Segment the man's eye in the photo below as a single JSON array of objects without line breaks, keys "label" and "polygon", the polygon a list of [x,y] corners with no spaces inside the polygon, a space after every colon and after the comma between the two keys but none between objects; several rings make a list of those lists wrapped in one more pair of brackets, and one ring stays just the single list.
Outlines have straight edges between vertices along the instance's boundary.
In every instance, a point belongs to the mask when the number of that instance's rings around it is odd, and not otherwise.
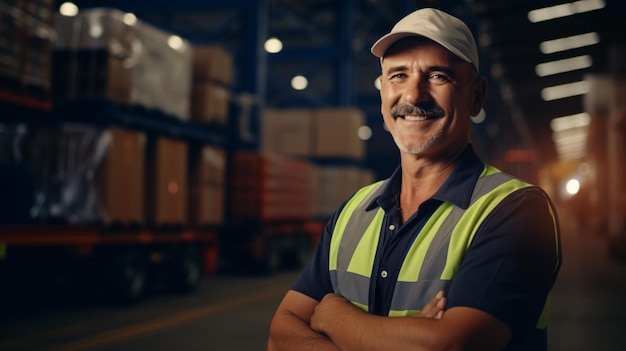
[{"label": "man's eye", "polygon": [[449,78],[446,76],[442,74],[433,74],[429,77],[432,79],[438,80],[441,81],[449,81]]}]

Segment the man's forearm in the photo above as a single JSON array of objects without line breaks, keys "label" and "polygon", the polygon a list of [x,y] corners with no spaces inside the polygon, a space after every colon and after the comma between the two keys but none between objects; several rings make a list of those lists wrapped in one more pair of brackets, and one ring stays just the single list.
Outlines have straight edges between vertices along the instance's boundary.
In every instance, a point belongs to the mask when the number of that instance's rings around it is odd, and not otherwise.
[{"label": "man's forearm", "polygon": [[440,321],[433,318],[411,317],[383,317],[369,314],[353,306],[349,302],[343,303],[341,299],[336,299],[334,303],[322,307],[330,309],[326,310],[317,309],[313,317],[312,324],[315,330],[326,334],[343,351],[357,350],[361,351],[370,350],[400,350],[404,349],[421,350],[433,350],[434,335],[429,335],[429,330],[433,330],[433,324]]},{"label": "man's forearm", "polygon": [[337,351],[340,349],[326,336],[316,332],[311,329],[308,324],[296,316],[288,312],[284,312],[279,315],[276,315],[272,324],[270,332],[270,337],[268,343],[268,351],[280,351],[284,350],[289,351],[295,350],[308,351]]}]

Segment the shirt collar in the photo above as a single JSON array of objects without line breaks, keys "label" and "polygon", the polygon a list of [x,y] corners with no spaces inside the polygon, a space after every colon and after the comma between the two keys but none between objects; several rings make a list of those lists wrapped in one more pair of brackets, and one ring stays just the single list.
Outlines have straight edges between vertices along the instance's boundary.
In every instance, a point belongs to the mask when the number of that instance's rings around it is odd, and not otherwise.
[{"label": "shirt collar", "polygon": [[[432,198],[442,201],[452,203],[461,208],[466,209],[470,203],[473,190],[478,179],[484,168],[484,164],[476,154],[471,144],[469,144],[459,157],[452,172],[433,196]],[[385,183],[381,195],[373,199],[367,207],[368,211],[377,207],[381,207],[387,211],[394,207],[398,207],[398,201],[401,184],[401,166],[399,166]]]}]

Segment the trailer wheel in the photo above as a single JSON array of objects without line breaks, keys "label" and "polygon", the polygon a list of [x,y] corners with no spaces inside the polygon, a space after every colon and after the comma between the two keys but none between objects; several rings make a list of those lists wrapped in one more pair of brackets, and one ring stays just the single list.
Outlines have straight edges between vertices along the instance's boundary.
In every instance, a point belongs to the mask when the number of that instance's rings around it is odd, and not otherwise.
[{"label": "trailer wheel", "polygon": [[304,268],[308,263],[311,258],[312,254],[312,245],[311,240],[309,236],[304,233],[297,242],[296,255],[295,264],[295,268],[300,269]]},{"label": "trailer wheel", "polygon": [[273,238],[266,241],[264,249],[264,253],[262,265],[261,264],[263,273],[268,275],[272,275],[278,272],[281,267],[282,261],[282,253],[281,248],[277,239]]},{"label": "trailer wheel", "polygon": [[188,246],[175,253],[171,263],[170,280],[171,288],[174,292],[181,293],[189,293],[195,291],[199,286],[203,276],[200,250],[194,246]]},{"label": "trailer wheel", "polygon": [[110,257],[104,260],[105,265],[103,268],[105,272],[105,278],[103,282],[104,297],[115,302],[128,303],[134,302],[140,299],[144,292],[146,279],[146,268],[144,255],[138,250],[127,250],[120,252],[109,252]]}]

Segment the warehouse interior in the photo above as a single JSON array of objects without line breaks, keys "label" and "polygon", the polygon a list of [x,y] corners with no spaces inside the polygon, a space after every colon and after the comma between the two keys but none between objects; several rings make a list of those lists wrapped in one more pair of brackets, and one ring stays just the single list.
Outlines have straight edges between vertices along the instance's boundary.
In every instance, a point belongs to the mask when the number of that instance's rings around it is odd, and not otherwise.
[{"label": "warehouse interior", "polygon": [[[479,46],[480,74],[488,80],[488,94],[482,112],[472,120],[471,142],[484,161],[548,191],[563,221],[565,260],[561,297],[588,282],[576,274],[592,267],[599,276],[597,294],[575,294],[556,303],[557,339],[554,350],[620,349],[624,342],[617,330],[626,326],[615,315],[626,307],[617,297],[625,289],[623,272],[626,255],[626,153],[626,4],[619,0],[232,0],[228,1],[166,0],[0,0],[0,280],[12,282],[2,293],[27,305],[37,298],[30,293],[79,281],[91,294],[126,305],[143,304],[153,283],[181,294],[198,295],[208,280],[229,276],[273,277],[296,272],[306,264],[328,218],[349,196],[364,185],[389,177],[399,164],[399,153],[380,115],[379,60],[370,53],[370,46],[403,16],[419,8],[434,7],[458,16],[468,24]],[[596,328],[610,324],[602,348],[583,337],[567,340],[568,331],[586,328],[584,311],[605,306],[594,299],[608,296],[614,313],[590,318]],[[0,333],[0,349],[11,337]],[[12,321],[0,319],[0,326],[10,326]]]}]

